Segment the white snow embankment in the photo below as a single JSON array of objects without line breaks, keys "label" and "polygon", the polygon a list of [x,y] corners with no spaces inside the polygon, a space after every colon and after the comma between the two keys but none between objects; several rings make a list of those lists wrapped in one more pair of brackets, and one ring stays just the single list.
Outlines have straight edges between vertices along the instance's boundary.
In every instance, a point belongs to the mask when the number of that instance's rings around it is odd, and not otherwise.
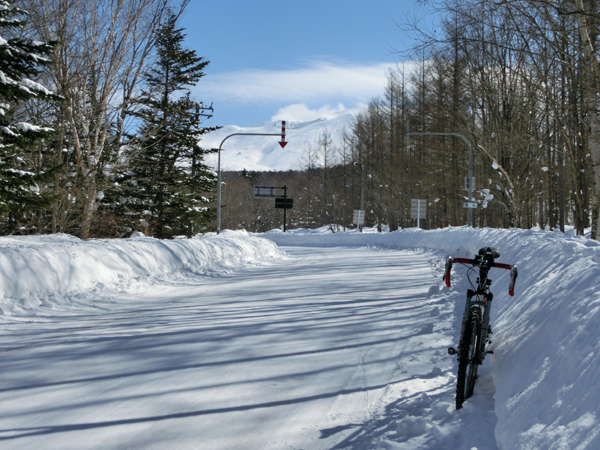
[{"label": "white snow embankment", "polygon": [[[388,248],[420,248],[438,250],[442,254],[472,258],[480,247],[489,246],[498,248],[502,255],[498,262],[518,264],[519,274],[514,298],[507,295],[508,271],[494,270],[491,275],[495,297],[492,323],[495,352],[492,358],[492,373],[495,385],[495,411],[498,418],[495,433],[499,449],[583,449],[600,448],[600,390],[596,387],[600,376],[600,243],[588,239],[539,230],[474,229],[464,227],[427,231],[412,229],[385,234],[339,233],[335,234],[270,232],[264,235],[280,245],[327,246],[374,246]],[[466,276],[466,270],[458,265],[452,272],[456,281]]]},{"label": "white snow embankment", "polygon": [[52,306],[46,297],[84,291],[100,284],[107,286],[126,286],[131,280],[146,277],[160,277],[171,273],[205,274],[224,273],[246,264],[262,262],[281,255],[276,245],[265,239],[251,236],[244,232],[225,232],[218,236],[198,237],[191,239],[165,240],[143,237],[127,239],[108,239],[83,241],[73,236],[62,234],[15,237],[0,237],[0,314],[13,314],[15,307],[21,311],[35,309],[42,304]]}]

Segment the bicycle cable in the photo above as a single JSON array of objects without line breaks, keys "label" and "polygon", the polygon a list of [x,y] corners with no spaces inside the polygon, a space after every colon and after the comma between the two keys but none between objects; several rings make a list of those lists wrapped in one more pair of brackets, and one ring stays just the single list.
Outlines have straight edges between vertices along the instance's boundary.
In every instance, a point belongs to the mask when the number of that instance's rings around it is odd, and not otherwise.
[{"label": "bicycle cable", "polygon": [[475,286],[472,282],[470,278],[470,273],[472,272],[478,274],[473,266],[468,265],[464,263],[459,263],[467,268],[467,273],[466,273],[468,281],[472,288],[475,290]]}]

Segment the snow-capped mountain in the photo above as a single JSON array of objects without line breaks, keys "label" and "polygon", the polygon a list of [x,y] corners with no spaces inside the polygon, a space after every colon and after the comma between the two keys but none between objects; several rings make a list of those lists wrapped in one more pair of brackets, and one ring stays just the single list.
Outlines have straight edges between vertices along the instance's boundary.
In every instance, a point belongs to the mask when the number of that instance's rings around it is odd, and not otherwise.
[{"label": "snow-capped mountain", "polygon": [[[235,136],[227,139],[222,146],[221,161],[221,170],[240,170],[271,171],[298,170],[304,168],[302,163],[303,153],[311,144],[316,148],[319,139],[323,132],[329,132],[334,147],[340,147],[344,130],[350,130],[351,123],[355,116],[363,110],[363,104],[339,112],[328,118],[323,118],[308,122],[300,122],[286,121],[286,140],[288,144],[283,148],[279,145],[280,137],[276,136]],[[268,122],[262,122],[249,127],[240,127],[233,125],[229,125],[206,135],[201,144],[204,148],[218,148],[222,141],[228,136],[235,133],[266,133],[281,134],[281,120]],[[210,166],[217,167],[217,155],[215,154],[205,158]]]}]

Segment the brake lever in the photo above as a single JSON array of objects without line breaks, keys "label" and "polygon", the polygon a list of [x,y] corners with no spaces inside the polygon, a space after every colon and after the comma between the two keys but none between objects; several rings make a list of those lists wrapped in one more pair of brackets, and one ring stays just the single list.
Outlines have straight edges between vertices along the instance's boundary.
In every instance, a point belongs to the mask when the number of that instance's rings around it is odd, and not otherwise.
[{"label": "brake lever", "polygon": [[451,287],[451,282],[450,277],[451,271],[453,264],[453,258],[449,255],[446,260],[445,267],[444,279],[446,287]]},{"label": "brake lever", "polygon": [[510,296],[514,296],[514,291],[516,280],[518,276],[518,270],[516,265],[512,265],[510,272],[509,293]]}]

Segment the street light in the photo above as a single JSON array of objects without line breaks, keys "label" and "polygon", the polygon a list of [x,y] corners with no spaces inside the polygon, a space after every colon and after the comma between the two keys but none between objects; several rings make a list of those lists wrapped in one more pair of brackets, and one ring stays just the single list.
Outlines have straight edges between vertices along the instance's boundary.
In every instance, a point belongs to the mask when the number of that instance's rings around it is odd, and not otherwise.
[{"label": "street light", "polygon": [[[469,203],[473,202],[472,201],[472,191],[473,187],[472,178],[472,148],[470,142],[461,134],[454,132],[410,132],[410,122],[406,120],[406,133],[407,137],[406,140],[408,144],[410,142],[408,136],[412,135],[419,136],[453,136],[462,138],[468,146],[469,152],[468,183],[468,187]],[[468,225],[474,227],[472,220],[472,209],[469,204],[468,213]]]},{"label": "street light", "polygon": [[283,149],[287,143],[285,140],[285,121],[282,121],[282,129],[281,133],[234,133],[227,136],[223,139],[219,147],[218,152],[217,182],[217,234],[220,234],[221,228],[221,153],[222,147],[225,141],[231,137],[236,136],[281,136],[281,140],[279,144]]}]

